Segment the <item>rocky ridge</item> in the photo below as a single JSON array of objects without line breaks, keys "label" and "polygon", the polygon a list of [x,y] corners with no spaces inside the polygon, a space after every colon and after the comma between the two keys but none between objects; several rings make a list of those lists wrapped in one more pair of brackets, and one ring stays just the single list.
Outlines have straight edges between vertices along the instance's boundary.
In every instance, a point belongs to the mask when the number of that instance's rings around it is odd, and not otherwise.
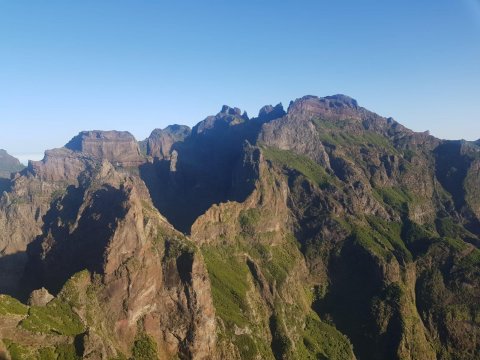
[{"label": "rocky ridge", "polygon": [[0,149],[0,178],[9,179],[10,179],[11,174],[19,171],[23,169],[24,167],[17,158],[14,157],[8,154],[6,150]]},{"label": "rocky ridge", "polygon": [[138,144],[130,134],[121,132],[82,132],[63,148],[47,152],[42,162],[33,162],[12,180],[10,188],[0,199],[1,291],[25,300],[36,299],[27,306],[6,295],[0,298],[0,321],[7,330],[0,332],[5,356],[20,353],[36,356],[49,352],[54,360],[63,351],[88,359],[133,358],[262,359],[474,359],[480,356],[480,343],[474,335],[479,329],[480,266],[479,145],[472,142],[439,140],[426,133],[415,133],[396,122],[360,107],[356,101],[342,94],[321,98],[309,95],[291,102],[286,113],[281,105],[262,107],[257,118],[250,118],[239,109],[226,106],[194,127],[173,126],[152,132],[151,136]]}]

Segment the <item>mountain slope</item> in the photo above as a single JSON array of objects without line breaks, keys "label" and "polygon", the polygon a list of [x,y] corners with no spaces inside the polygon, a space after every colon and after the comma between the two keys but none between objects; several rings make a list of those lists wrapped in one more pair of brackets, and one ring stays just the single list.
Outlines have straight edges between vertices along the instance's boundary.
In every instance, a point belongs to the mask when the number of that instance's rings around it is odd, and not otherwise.
[{"label": "mountain slope", "polygon": [[19,160],[12,156],[8,154],[5,150],[1,149],[0,150],[0,177],[6,178],[10,178],[10,174],[14,172],[21,171],[24,167],[20,162]]},{"label": "mountain slope", "polygon": [[[34,162],[12,181],[11,189],[0,200],[1,291],[25,300],[33,289],[45,288],[56,297],[47,304],[24,306],[5,296],[0,301],[0,321],[8,326],[0,333],[5,353],[59,353],[65,347],[75,356],[94,359],[127,356],[134,358],[263,359],[477,359],[480,355],[479,325],[480,321],[480,201],[480,148],[477,143],[439,140],[425,133],[415,133],[389,118],[384,118],[359,106],[356,101],[343,95],[321,98],[309,95],[291,102],[286,112],[281,105],[263,107],[256,119],[226,105],[216,116],[210,116],[191,129],[177,125],[153,131],[151,136],[138,144],[128,132],[82,132],[63,148],[46,152],[43,162]],[[54,307],[76,314],[74,325],[47,315],[47,327],[39,327],[34,314],[49,314]],[[42,348],[38,340],[42,336],[49,339]]]}]

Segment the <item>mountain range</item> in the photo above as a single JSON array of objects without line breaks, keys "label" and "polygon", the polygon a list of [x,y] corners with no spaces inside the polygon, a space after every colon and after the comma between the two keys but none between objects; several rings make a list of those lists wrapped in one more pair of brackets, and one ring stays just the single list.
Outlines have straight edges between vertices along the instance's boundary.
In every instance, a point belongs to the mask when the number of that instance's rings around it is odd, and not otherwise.
[{"label": "mountain range", "polygon": [[127,131],[83,131],[61,148],[46,151],[43,161],[31,161],[23,171],[12,160],[8,168],[3,167],[5,154],[0,152],[0,169],[16,172],[3,182],[0,203],[0,303],[0,359],[206,359],[457,360],[480,359],[480,142],[442,140],[409,130],[391,118],[385,118],[359,106],[355,100],[342,94],[328,97],[305,96],[290,103],[286,111],[281,104],[264,106],[253,119],[239,109],[226,106],[191,128],[178,124],[154,130],[148,138],[139,142]]}]

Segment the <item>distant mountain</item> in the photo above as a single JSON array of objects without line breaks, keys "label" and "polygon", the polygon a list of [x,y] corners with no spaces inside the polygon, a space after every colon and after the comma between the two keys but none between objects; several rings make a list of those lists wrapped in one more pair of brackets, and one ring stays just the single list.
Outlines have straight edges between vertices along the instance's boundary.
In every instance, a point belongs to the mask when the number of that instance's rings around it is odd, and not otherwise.
[{"label": "distant mountain", "polygon": [[129,132],[85,131],[74,137],[64,148],[47,151],[44,160],[30,163],[0,198],[0,293],[0,349],[0,355],[22,358],[145,359],[402,359],[480,359],[480,272],[480,146],[478,142],[440,140],[426,133],[415,133],[394,120],[372,113],[344,94],[325,97],[305,96],[290,103],[286,111],[281,104],[264,106],[253,119],[239,109],[228,105],[191,128],[179,125],[154,130],[148,138],[138,143]]},{"label": "distant mountain", "polygon": [[8,178],[9,180],[11,172],[16,172],[22,170],[24,167],[17,158],[14,157],[8,154],[6,150],[0,149],[0,178]]}]

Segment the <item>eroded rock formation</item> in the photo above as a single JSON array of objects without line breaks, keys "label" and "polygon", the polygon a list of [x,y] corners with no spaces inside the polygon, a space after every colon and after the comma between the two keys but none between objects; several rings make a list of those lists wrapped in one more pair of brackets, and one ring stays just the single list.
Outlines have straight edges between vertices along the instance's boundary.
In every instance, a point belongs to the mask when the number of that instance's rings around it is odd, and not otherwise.
[{"label": "eroded rock formation", "polygon": [[480,355],[479,329],[480,221],[480,146],[473,142],[440,140],[426,133],[415,133],[396,122],[360,107],[356,101],[342,94],[323,98],[308,96],[294,100],[286,113],[281,105],[262,107],[257,118],[250,118],[239,109],[225,106],[217,115],[208,117],[192,129],[178,125],[155,131],[140,144],[127,132],[82,132],[63,148],[47,151],[44,160],[32,163],[12,180],[0,201],[0,290],[23,300],[32,299],[28,306],[6,295],[0,296],[0,350],[7,355],[19,351],[33,357],[49,353],[54,358],[64,351],[86,359],[132,358],[237,359],[477,359]]}]

